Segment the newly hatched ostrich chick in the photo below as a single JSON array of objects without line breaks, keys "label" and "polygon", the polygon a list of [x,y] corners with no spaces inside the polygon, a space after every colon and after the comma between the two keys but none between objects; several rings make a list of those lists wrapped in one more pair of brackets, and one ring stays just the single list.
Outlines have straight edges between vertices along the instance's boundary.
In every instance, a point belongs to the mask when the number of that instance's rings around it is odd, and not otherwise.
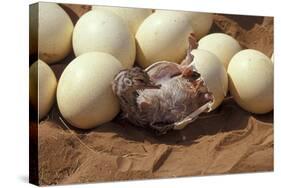
[{"label": "newly hatched ostrich chick", "polygon": [[190,53],[192,49],[196,48],[197,44],[193,35],[189,36],[189,48],[187,56],[180,64],[164,61],[156,62],[144,70],[138,67],[134,67],[131,69],[122,70],[115,78],[112,85],[113,91],[119,99],[122,112],[125,118],[127,118],[133,125],[152,128],[163,134],[172,129],[179,129],[184,127],[193,121],[203,112],[207,111],[213,100],[213,96],[208,90],[199,74],[191,63],[193,61],[193,57]]}]

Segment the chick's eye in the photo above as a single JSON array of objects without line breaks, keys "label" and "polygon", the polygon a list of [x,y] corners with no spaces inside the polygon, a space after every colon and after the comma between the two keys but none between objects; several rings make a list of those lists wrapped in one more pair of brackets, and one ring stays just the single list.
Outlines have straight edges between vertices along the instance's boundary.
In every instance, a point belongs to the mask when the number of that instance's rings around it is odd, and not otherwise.
[{"label": "chick's eye", "polygon": [[130,79],[126,78],[125,77],[124,81],[126,85],[131,86],[132,85],[132,81]]}]

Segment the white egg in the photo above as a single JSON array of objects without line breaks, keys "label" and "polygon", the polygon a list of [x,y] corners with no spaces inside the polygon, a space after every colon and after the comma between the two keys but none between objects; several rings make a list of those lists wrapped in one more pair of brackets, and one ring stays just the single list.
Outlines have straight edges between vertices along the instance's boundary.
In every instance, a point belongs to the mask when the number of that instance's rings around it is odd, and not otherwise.
[{"label": "white egg", "polygon": [[[30,10],[32,14],[39,14],[38,21],[35,15],[34,19],[31,19],[30,27],[33,28],[38,31],[33,32],[32,35],[38,34],[38,41],[36,36],[31,36],[32,40],[38,42],[38,47],[39,58],[45,62],[49,64],[54,63],[66,57],[69,53],[71,49],[71,41],[73,29],[73,24],[70,18],[64,10],[60,6],[55,3],[40,2],[38,3],[39,9],[33,8]],[[34,49],[33,52],[38,50]]]},{"label": "white egg", "polygon": [[211,27],[213,23],[213,14],[209,13],[198,12],[180,11],[161,10],[156,10],[156,12],[168,12],[166,13],[173,12],[180,12],[186,15],[190,22],[194,31],[196,38],[199,39],[208,34]]},{"label": "white egg", "polygon": [[188,38],[190,34],[193,30],[188,18],[183,13],[179,12],[170,12],[169,14],[165,12],[155,12],[144,20],[144,21],[139,28],[136,34],[137,48],[137,60],[138,64],[144,68],[158,61],[166,60],[167,61],[177,62],[178,63],[182,61],[186,55],[186,51],[189,46]]},{"label": "white egg", "polygon": [[211,110],[213,110],[217,108],[223,101],[223,100],[227,93],[228,89],[228,80],[227,73],[225,69],[216,56],[210,52],[205,50],[196,49],[191,52],[191,53],[194,57],[194,59],[192,63],[201,75],[209,91],[213,94],[214,98],[214,100],[211,106]]},{"label": "white egg", "polygon": [[40,60],[36,61],[38,62],[33,63],[31,67],[30,68],[30,73],[29,71],[30,78],[29,82],[30,86],[29,88],[30,92],[30,101],[33,106],[36,110],[38,110],[39,119],[41,119],[47,115],[47,114],[50,110],[54,102],[57,84],[57,80],[54,73],[50,67],[44,62]]},{"label": "white egg", "polygon": [[135,58],[136,49],[135,44],[135,40],[128,27],[126,23],[120,17],[115,14],[108,11],[100,10],[91,10],[82,16],[78,21],[74,29],[73,36],[73,48],[76,56],[89,52],[94,51],[98,51],[108,53],[112,55],[120,61],[125,68],[129,68],[133,66]]},{"label": "white egg", "polygon": [[273,65],[271,61],[267,56],[260,52],[256,50],[250,49],[246,49],[248,50],[243,50],[236,54],[231,60],[228,68],[229,80],[229,89],[235,100],[242,108],[250,112],[261,114],[269,112],[273,109],[273,77],[274,72],[273,69]]},{"label": "white egg", "polygon": [[103,6],[92,6],[92,9],[95,10],[100,9],[110,11],[116,14],[122,18],[128,25],[133,35],[135,36],[136,32],[137,32],[138,28],[145,18],[152,14],[152,9],[131,8],[116,7],[104,6]]},{"label": "white egg", "polygon": [[111,83],[113,80],[115,75],[122,69],[122,65],[116,58],[109,54],[101,52],[89,52],[75,58],[64,70],[59,81],[57,91],[57,101],[59,109],[62,115],[69,123],[78,128],[85,129],[89,129],[110,121],[116,116],[119,111],[119,103],[111,88]]},{"label": "white egg", "polygon": [[198,44],[198,49],[208,50],[209,51],[216,55],[224,66],[226,70],[231,59],[234,55],[242,49],[238,42],[232,37],[226,34],[222,33],[215,33],[207,35],[199,40]]}]

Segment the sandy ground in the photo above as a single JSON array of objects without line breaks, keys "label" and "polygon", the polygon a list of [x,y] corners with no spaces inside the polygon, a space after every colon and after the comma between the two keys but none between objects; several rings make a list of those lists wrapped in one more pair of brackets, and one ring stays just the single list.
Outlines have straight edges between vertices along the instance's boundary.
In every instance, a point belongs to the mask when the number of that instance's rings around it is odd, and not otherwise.
[{"label": "sandy ground", "polygon": [[[67,129],[60,120],[56,104],[47,118],[38,124],[38,141],[39,185],[61,184],[94,182],[176,177],[234,173],[241,173],[273,170],[273,112],[260,116],[253,115],[239,108],[232,99],[228,98],[217,110],[207,116],[204,115],[184,129],[179,131],[174,131],[162,136],[157,136],[151,131],[129,125],[126,121],[117,118],[113,121],[88,131],[77,130],[70,126],[71,130]],[[234,36],[244,48],[258,49],[271,57],[273,49],[273,22],[272,18],[226,15],[216,15],[211,32],[223,32]],[[72,53],[63,62],[51,66],[58,78],[66,65],[75,57]]]}]

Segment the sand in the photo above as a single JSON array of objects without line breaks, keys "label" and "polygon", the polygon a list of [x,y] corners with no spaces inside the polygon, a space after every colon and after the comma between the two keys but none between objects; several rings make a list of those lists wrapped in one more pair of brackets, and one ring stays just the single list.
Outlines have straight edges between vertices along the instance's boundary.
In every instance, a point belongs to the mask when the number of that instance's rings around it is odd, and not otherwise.
[{"label": "sand", "polygon": [[[254,115],[245,111],[238,106],[230,95],[217,110],[207,115],[202,115],[199,119],[182,130],[169,132],[165,135],[158,136],[149,130],[133,126],[124,120],[117,118],[111,122],[87,131],[78,130],[67,124],[70,130],[59,120],[60,116],[56,104],[45,120],[41,121],[38,127],[38,155],[39,185],[46,185],[111,181],[192,176],[269,171],[273,171],[273,112],[263,115]],[[271,57],[273,49],[273,23],[272,18],[226,15],[216,15],[211,32],[223,32],[231,35],[237,39],[243,47],[257,49]],[[74,57],[72,53],[62,63],[51,65],[58,78],[65,67]],[[36,124],[31,131],[31,136],[37,134]]]}]

